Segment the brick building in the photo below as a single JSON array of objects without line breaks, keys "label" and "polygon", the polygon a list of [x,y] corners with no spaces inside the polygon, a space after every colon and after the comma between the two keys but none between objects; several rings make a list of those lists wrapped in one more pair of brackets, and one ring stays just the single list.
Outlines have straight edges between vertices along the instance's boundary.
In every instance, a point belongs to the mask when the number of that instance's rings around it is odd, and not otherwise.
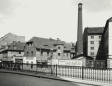
[{"label": "brick building", "polygon": [[75,53],[74,51],[73,53],[74,48],[73,48],[72,44],[66,43],[65,42],[58,39],[59,40],[51,39],[36,37],[34,37],[26,43],[25,47],[25,51],[24,58],[27,59],[23,62],[28,63],[36,63],[35,60],[35,58],[37,62],[47,62],[48,60],[55,59],[61,59],[59,60],[63,59],[63,60],[67,59],[71,59],[73,55],[74,57]]}]

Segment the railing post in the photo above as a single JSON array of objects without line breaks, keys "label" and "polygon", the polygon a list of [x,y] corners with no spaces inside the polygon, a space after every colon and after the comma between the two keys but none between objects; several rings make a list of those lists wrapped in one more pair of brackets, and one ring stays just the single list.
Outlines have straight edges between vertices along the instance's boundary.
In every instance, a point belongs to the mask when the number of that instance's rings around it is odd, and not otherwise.
[{"label": "railing post", "polygon": [[51,74],[53,74],[53,69],[52,68],[53,66],[51,64]]},{"label": "railing post", "polygon": [[23,62],[22,64],[22,72],[23,70]]},{"label": "railing post", "polygon": [[56,65],[56,77],[57,75],[57,63]]},{"label": "railing post", "polygon": [[84,67],[82,65],[82,81],[84,78]]},{"label": "railing post", "polygon": [[37,72],[37,62],[36,64],[36,74]]}]

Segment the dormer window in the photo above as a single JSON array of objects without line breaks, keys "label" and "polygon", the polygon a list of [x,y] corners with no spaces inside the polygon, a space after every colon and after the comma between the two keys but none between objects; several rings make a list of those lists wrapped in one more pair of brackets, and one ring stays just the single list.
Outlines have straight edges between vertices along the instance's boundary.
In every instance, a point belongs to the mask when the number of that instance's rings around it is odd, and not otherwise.
[{"label": "dormer window", "polygon": [[27,44],[30,48],[32,46],[33,42],[28,42]]}]

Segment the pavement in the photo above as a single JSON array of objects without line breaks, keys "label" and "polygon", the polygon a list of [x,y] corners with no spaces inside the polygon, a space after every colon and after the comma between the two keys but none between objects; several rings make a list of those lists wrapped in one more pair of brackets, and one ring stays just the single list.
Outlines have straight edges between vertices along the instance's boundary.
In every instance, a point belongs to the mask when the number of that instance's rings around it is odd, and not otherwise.
[{"label": "pavement", "polygon": [[15,74],[7,73],[0,73],[0,86],[81,86],[79,84],[75,83],[62,81],[49,79],[44,78],[40,78],[24,75]]},{"label": "pavement", "polygon": [[85,80],[74,78],[72,78],[60,76],[59,77],[65,80],[71,81],[76,83],[85,84],[83,85],[88,85],[101,86],[112,86],[112,83],[107,82],[109,83],[106,82],[96,81]]},{"label": "pavement", "polygon": [[59,76],[57,76],[49,74],[41,73],[34,72],[32,71],[33,72],[29,71],[16,71],[12,70],[0,69],[0,72],[3,73],[11,73],[23,75],[33,76],[34,77],[43,78],[57,80],[62,81],[76,83],[80,85],[78,86],[112,86],[112,83],[108,83],[104,82],[106,83],[102,82],[97,81],[99,82],[96,81],[84,80],[81,79],[68,77],[66,77],[57,75]]}]

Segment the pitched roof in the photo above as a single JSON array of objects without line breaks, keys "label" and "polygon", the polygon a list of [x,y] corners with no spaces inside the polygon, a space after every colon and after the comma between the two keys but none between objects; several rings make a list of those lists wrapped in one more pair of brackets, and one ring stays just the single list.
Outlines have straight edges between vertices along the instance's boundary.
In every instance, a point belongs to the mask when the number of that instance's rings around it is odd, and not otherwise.
[{"label": "pitched roof", "polygon": [[111,17],[107,20],[110,22],[112,22],[112,17]]},{"label": "pitched roof", "polygon": [[2,49],[1,47],[0,52],[7,51],[7,50],[16,51],[23,51],[24,49],[25,43],[21,42],[15,42],[14,40],[14,42],[8,45],[2,46]]},{"label": "pitched roof", "polygon": [[8,33],[2,37],[0,37],[0,47],[6,45],[7,45],[13,42],[14,41],[26,42],[25,41],[25,37],[23,36],[19,36],[12,33]]},{"label": "pitched roof", "polygon": [[86,27],[85,30],[87,30],[87,33],[90,34],[102,34],[104,30],[104,27]]},{"label": "pitched roof", "polygon": [[73,59],[77,59],[81,57],[91,60],[93,60],[93,57],[89,56],[85,56],[82,54],[78,55],[77,55],[72,58]]},{"label": "pitched roof", "polygon": [[64,45],[64,49],[68,49],[69,50],[73,47],[69,44],[71,43],[67,43],[63,41],[59,40],[52,39],[50,38],[51,39],[47,38],[34,37],[32,38],[27,42],[33,42],[36,48],[40,48],[49,49],[56,49],[55,46],[55,45],[62,44]]},{"label": "pitched roof", "polygon": [[21,42],[14,42],[9,45],[8,46],[8,50],[24,50],[25,43]]}]

